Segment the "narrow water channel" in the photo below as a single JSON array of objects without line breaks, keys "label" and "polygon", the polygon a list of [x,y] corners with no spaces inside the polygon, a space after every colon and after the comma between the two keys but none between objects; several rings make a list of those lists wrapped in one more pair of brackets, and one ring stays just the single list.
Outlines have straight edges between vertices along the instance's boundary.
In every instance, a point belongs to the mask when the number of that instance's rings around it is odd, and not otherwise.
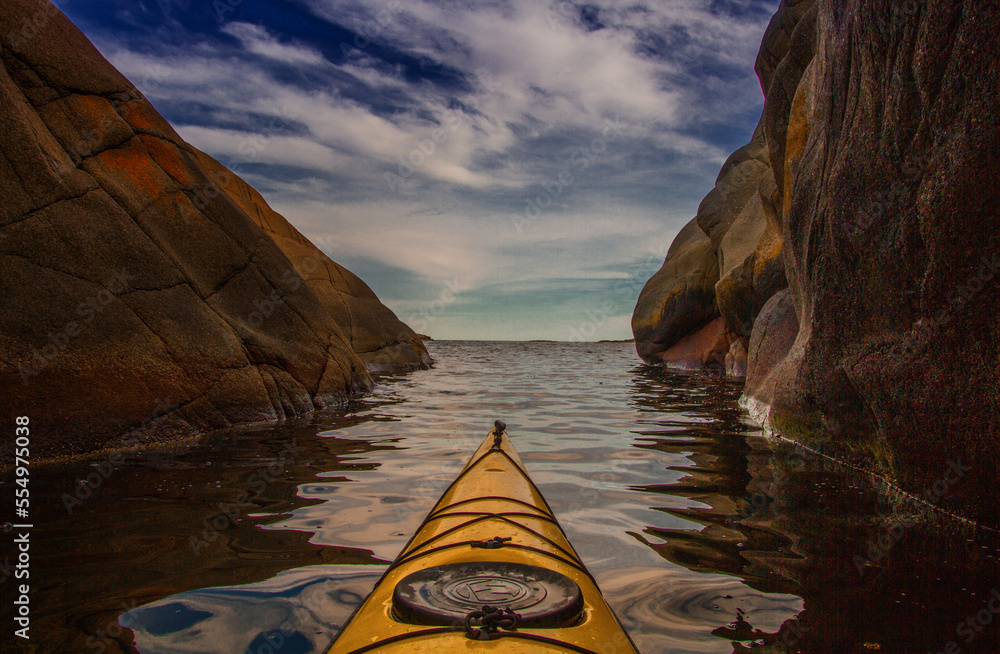
[{"label": "narrow water channel", "polygon": [[[384,380],[373,395],[303,419],[221,433],[171,447],[43,466],[33,471],[33,493],[41,496],[33,539],[33,651],[265,654],[321,652],[498,418],[504,419],[520,455],[611,603],[642,652],[1000,652],[1000,605],[998,547],[996,535],[923,510],[860,474],[763,435],[737,405],[742,382],[704,373],[680,373],[638,365],[631,344],[432,342],[436,368]],[[5,576],[0,588],[5,607],[13,605],[14,581]]]}]

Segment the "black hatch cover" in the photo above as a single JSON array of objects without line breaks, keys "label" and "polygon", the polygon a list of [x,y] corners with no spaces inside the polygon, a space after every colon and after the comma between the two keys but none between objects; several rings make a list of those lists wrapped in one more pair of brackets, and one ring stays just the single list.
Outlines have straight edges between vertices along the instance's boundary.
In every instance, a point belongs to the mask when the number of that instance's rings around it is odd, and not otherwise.
[{"label": "black hatch cover", "polygon": [[517,626],[527,628],[559,628],[578,622],[583,612],[583,601],[580,589],[572,579],[558,572],[530,565],[504,562],[465,562],[432,567],[408,575],[396,585],[393,595],[393,605],[397,619],[404,623],[434,626],[462,625],[465,618],[470,612],[482,610],[483,606],[508,609],[520,615]]}]

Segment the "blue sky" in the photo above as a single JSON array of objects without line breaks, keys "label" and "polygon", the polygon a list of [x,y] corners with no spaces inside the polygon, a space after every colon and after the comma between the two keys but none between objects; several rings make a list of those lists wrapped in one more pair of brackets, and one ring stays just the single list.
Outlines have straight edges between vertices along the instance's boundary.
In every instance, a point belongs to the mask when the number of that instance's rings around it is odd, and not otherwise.
[{"label": "blue sky", "polygon": [[761,112],[762,94],[752,67],[763,32],[779,0],[605,0],[590,2],[524,0],[64,0],[57,5],[150,100],[186,140],[222,161],[262,192],[269,203],[330,256],[362,277],[406,323],[438,339],[629,339],[629,318],[642,284],[658,269],[673,237],[694,214],[728,154],[748,141]]}]

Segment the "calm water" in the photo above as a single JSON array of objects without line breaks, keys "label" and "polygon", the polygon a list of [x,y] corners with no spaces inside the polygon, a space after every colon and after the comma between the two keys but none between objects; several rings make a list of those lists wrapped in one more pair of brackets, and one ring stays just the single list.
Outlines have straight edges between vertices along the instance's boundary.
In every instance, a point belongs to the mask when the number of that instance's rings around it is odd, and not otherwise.
[{"label": "calm water", "polygon": [[[498,418],[503,418],[523,460],[642,652],[1000,652],[1000,579],[995,535],[930,513],[854,472],[762,435],[737,405],[742,383],[712,375],[680,373],[640,366],[631,344],[429,343],[437,367],[384,381],[371,396],[309,418],[219,434],[165,449],[38,468],[33,471],[32,624],[29,651],[298,654],[322,651]],[[5,608],[14,602],[14,582],[5,577],[0,590]]]}]

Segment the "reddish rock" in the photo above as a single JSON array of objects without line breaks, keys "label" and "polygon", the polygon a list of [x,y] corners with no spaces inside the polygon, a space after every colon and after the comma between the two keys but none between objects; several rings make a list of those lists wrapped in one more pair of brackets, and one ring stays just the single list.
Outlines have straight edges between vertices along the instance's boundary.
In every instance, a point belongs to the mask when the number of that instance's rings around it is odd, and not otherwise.
[{"label": "reddish rock", "polygon": [[709,238],[694,219],[682,229],[674,241],[660,270],[646,284],[640,294],[631,321],[637,352],[644,361],[651,363],[661,363],[661,355],[684,337],[699,330],[718,317],[713,289],[718,279],[718,258]]},{"label": "reddish rock", "polygon": [[763,111],[772,164],[781,163],[775,202],[791,302],[799,319],[793,347],[788,347],[790,319],[774,330],[776,315],[791,316],[787,307],[754,326],[746,400],[787,436],[818,443],[838,457],[885,476],[918,495],[938,481],[953,461],[970,465],[967,474],[939,504],[973,517],[994,522],[1000,502],[993,491],[1000,481],[995,455],[1000,427],[1000,389],[995,372],[1000,350],[1000,326],[991,310],[1000,300],[996,280],[1000,195],[995,181],[1000,171],[1000,117],[995,109],[1000,86],[996,36],[1000,15],[985,6],[959,2],[889,4],[852,0],[846,3],[818,2],[792,35],[790,51],[799,53],[777,67]]},{"label": "reddish rock", "polygon": [[748,361],[748,356],[747,345],[743,338],[736,338],[732,343],[725,357],[725,370],[728,375],[738,377],[745,377],[747,373]]},{"label": "reddish rock", "polygon": [[660,355],[657,362],[672,368],[685,369],[726,369],[726,360],[735,337],[727,330],[724,320],[720,317],[712,321],[699,330],[684,337]]},{"label": "reddish rock", "polygon": [[[747,354],[747,379],[744,400],[773,397],[775,383],[778,376],[776,370],[788,356],[799,332],[799,326],[794,305],[789,291],[786,289],[777,293],[765,304],[755,323]],[[763,405],[758,409],[765,413],[754,416],[766,422],[768,406]]]},{"label": "reddish rock", "polygon": [[[930,3],[865,0],[783,0],[765,35],[756,66],[766,97],[762,121],[771,173],[763,175],[758,191],[759,207],[751,200],[730,224],[717,220],[704,224],[721,250],[721,276],[714,289],[715,307],[732,332],[743,337],[752,323],[745,402],[754,415],[789,437],[809,443],[920,495],[959,462],[969,468],[938,504],[995,525],[1000,511],[1000,467],[996,462],[1000,435],[1000,326],[995,309],[1000,301],[1000,112],[996,111],[1000,88],[1000,14],[990,4],[947,0]],[[637,305],[644,317],[636,346],[648,361],[678,342],[648,339],[651,308]],[[684,316],[664,310],[673,325],[684,324]],[[751,255],[737,263],[757,234],[761,234]],[[717,262],[708,262],[700,274],[711,278]],[[698,331],[708,309],[697,306]],[[700,271],[688,268],[684,276],[697,279]]]},{"label": "reddish rock", "polygon": [[[715,187],[701,204],[697,216],[675,237],[661,270],[649,280],[640,294],[632,318],[632,328],[639,356],[649,363],[661,363],[666,352],[685,338],[698,333],[720,316],[716,292],[721,270],[738,267],[754,252],[756,241],[751,232],[758,230],[763,219],[762,212],[759,220],[753,215],[759,202],[756,192],[761,180],[768,172],[767,155],[762,132],[758,132],[749,144],[730,156],[720,172]],[[735,321],[723,314],[731,332],[740,333],[739,327],[733,328]],[[740,235],[729,235],[737,224]],[[710,356],[708,360],[714,366],[716,360]]]},{"label": "reddish rock", "polygon": [[[655,363],[682,338],[697,332],[721,314],[729,332],[748,340],[757,312],[772,294],[786,285],[780,256],[780,243],[775,249],[759,188],[772,177],[764,132],[759,126],[750,142],[729,157],[719,173],[715,187],[701,203],[696,218],[678,234],[660,271],[649,280],[639,297],[633,315],[632,325],[639,355],[647,362]],[[761,249],[766,234],[768,240]]]},{"label": "reddish rock", "polygon": [[995,369],[1000,356],[1000,325],[994,312],[1000,298],[995,268],[1000,247],[1000,186],[1000,112],[995,111],[1000,93],[999,14],[988,4],[953,1],[885,4],[867,0],[851,0],[845,3],[820,3],[813,87],[802,104],[812,115],[799,160],[786,183],[782,230],[787,272],[801,324],[797,344],[784,364],[770,404],[772,417],[789,425],[810,424],[816,414],[836,437],[829,445],[918,493],[934,484],[949,467],[949,461],[962,460],[971,466],[964,480],[940,503],[995,522],[1000,501],[995,491],[1000,479],[996,456],[1000,426],[1000,385]]},{"label": "reddish rock", "polygon": [[[410,365],[427,355],[418,339],[396,321],[361,282],[314,250],[244,182],[184,142],[142,97],[50,3],[37,0],[9,0],[0,14],[0,121],[0,194],[0,375],[7,424],[18,414],[31,417],[32,455],[70,454],[128,442],[132,432],[157,441],[241,423],[300,414],[370,387],[371,379],[354,347],[376,364],[382,352],[392,352],[384,360]],[[318,273],[303,270],[308,256],[316,260]]]},{"label": "reddish rock", "polygon": [[224,187],[226,193],[267,232],[292,263],[296,270],[339,326],[371,374],[389,373],[429,367],[431,360],[423,343],[424,339],[396,317],[361,279],[329,258],[281,216],[270,208],[258,192],[206,154],[198,152],[199,161],[214,179],[227,182]]}]

